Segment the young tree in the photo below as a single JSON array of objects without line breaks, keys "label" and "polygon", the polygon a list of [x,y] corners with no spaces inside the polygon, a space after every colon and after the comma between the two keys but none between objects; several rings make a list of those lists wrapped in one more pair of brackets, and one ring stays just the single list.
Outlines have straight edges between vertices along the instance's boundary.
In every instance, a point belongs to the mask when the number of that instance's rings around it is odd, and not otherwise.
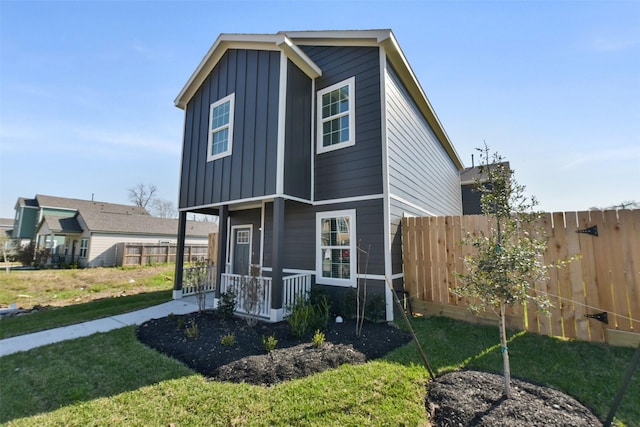
[{"label": "young tree", "polygon": [[551,265],[545,265],[541,258],[546,249],[546,243],[542,238],[542,230],[537,230],[535,222],[542,214],[533,210],[537,203],[534,197],[528,198],[524,195],[525,187],[518,184],[504,159],[498,154],[489,155],[489,148],[485,145],[484,149],[479,149],[481,160],[480,170],[482,178],[477,183],[481,196],[482,211],[490,220],[490,230],[488,234],[474,237],[467,235],[463,243],[472,245],[478,251],[464,258],[466,272],[458,275],[461,283],[452,293],[481,303],[469,306],[474,312],[484,308],[490,308],[498,315],[504,374],[504,391],[507,398],[511,398],[509,354],[507,344],[505,320],[505,312],[508,305],[522,304],[526,301],[533,302],[546,311],[550,304],[547,296],[533,296],[530,291],[533,283],[546,277]]}]

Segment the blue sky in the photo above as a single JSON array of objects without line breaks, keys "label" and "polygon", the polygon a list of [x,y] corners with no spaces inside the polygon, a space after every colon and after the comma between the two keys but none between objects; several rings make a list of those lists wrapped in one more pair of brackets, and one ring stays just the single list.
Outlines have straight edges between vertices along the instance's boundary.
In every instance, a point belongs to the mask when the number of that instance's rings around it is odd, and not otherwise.
[{"label": "blue sky", "polygon": [[44,194],[128,204],[127,189],[139,183],[157,185],[160,198],[177,202],[183,114],[172,102],[219,33],[273,33],[283,30],[362,29],[391,28],[465,165],[470,165],[474,150],[485,142],[509,160],[519,182],[541,201],[539,208],[549,211],[570,211],[640,199],[640,2],[600,2],[368,1],[286,1],[282,2],[214,1],[0,1],[0,217],[13,218],[16,198]]}]

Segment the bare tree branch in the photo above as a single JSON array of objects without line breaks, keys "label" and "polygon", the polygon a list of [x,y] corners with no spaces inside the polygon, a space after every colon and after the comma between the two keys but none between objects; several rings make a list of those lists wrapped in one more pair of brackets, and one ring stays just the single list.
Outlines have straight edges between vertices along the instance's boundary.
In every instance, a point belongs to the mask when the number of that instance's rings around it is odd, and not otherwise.
[{"label": "bare tree branch", "polygon": [[157,192],[157,187],[154,185],[150,185],[146,186],[141,183],[133,187],[128,189],[129,193],[129,200],[137,206],[142,207],[146,209],[149,204],[154,198],[155,193]]}]

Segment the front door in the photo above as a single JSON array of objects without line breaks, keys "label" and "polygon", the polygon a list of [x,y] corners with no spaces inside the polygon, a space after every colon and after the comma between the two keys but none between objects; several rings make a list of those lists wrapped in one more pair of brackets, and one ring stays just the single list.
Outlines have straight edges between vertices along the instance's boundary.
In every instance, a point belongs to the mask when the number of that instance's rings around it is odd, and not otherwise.
[{"label": "front door", "polygon": [[233,248],[232,251],[232,274],[248,275],[249,273],[251,249],[251,227],[234,227],[232,235]]}]

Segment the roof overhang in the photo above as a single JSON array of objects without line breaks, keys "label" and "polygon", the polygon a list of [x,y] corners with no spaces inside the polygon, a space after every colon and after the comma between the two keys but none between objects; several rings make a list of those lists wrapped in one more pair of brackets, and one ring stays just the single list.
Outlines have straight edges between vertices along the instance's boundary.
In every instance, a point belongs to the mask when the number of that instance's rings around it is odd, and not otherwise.
[{"label": "roof overhang", "polygon": [[221,34],[216,40],[187,82],[173,103],[178,107],[184,109],[202,83],[227,51],[231,49],[248,49],[280,51],[306,74],[313,79],[322,75],[321,69],[299,48],[284,34],[279,33],[271,35],[239,34]]},{"label": "roof overhang", "polygon": [[425,93],[393,34],[380,43],[384,48],[389,61],[404,84],[436,135],[452,160],[455,164],[459,171],[465,168],[459,156],[439,119],[436,114],[434,109]]}]

